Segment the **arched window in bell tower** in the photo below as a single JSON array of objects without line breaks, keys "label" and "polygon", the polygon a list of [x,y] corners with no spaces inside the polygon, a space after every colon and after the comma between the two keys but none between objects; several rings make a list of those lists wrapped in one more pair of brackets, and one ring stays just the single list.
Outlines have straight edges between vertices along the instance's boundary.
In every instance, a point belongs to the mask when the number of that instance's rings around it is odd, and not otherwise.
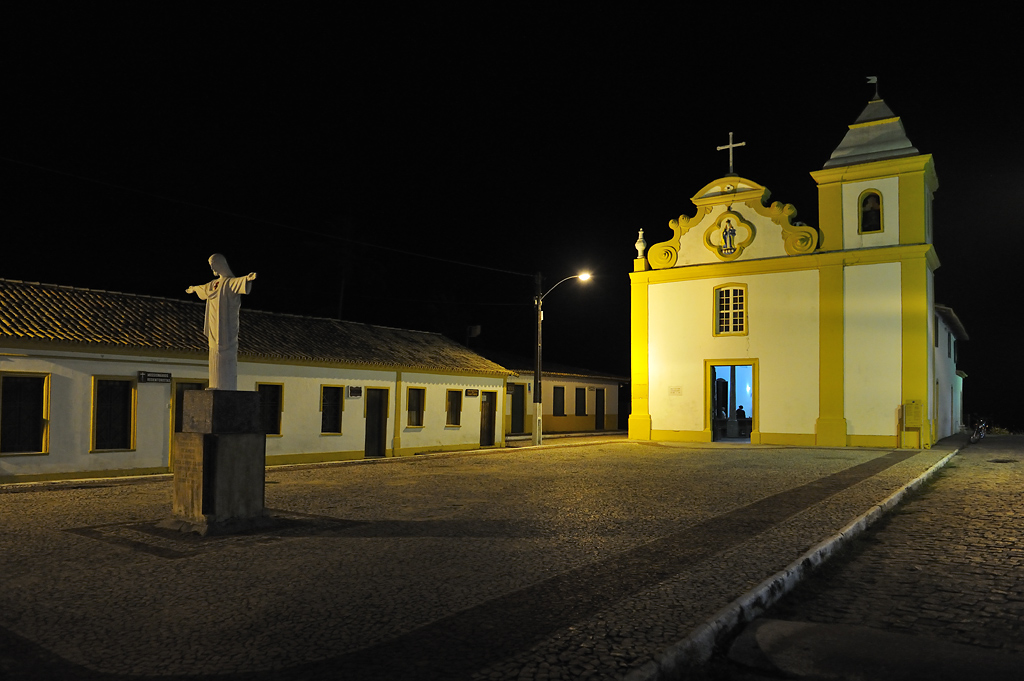
[{"label": "arched window in bell tower", "polygon": [[883,231],[882,214],[882,198],[880,193],[875,190],[866,190],[861,194],[859,202],[860,210],[860,219],[858,233],[862,234],[871,233],[879,233]]}]

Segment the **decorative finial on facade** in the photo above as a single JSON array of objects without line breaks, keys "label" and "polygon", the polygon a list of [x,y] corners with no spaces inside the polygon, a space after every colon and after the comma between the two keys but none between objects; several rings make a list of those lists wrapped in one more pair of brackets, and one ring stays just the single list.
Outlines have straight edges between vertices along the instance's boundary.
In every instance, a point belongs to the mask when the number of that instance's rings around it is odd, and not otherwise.
[{"label": "decorative finial on facade", "polygon": [[733,132],[729,132],[729,143],[726,145],[716,147],[718,151],[728,149],[729,153],[729,176],[735,175],[734,171],[733,154],[733,149],[738,147],[745,146],[745,142],[733,143]]},{"label": "decorative finial on facade", "polygon": [[879,90],[878,85],[877,76],[867,76],[867,83],[875,85],[875,91],[874,96],[872,101],[877,100],[882,100],[879,94]]},{"label": "decorative finial on facade", "polygon": [[635,247],[637,250],[637,258],[643,258],[645,250],[647,245],[643,237],[644,230],[640,228],[638,238],[635,243]]}]

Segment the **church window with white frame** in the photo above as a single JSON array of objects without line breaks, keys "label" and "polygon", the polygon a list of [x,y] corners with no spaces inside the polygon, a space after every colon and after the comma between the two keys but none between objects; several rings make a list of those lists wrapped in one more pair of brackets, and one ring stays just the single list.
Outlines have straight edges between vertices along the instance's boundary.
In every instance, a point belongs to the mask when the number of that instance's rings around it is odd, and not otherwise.
[{"label": "church window with white frame", "polygon": [[747,290],[745,285],[729,284],[715,288],[715,305],[716,311],[715,336],[730,335],[747,335],[747,321],[746,317],[747,305]]}]

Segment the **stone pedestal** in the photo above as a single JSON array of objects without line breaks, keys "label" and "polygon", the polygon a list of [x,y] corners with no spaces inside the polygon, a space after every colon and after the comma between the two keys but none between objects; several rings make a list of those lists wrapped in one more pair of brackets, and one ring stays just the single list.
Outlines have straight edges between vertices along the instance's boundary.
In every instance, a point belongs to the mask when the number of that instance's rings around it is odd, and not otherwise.
[{"label": "stone pedestal", "polygon": [[184,392],[182,432],[174,434],[176,451],[173,487],[172,518],[159,524],[164,527],[205,535],[231,533],[259,527],[267,521],[264,508],[266,439],[259,426],[260,396],[254,392],[207,390]]}]

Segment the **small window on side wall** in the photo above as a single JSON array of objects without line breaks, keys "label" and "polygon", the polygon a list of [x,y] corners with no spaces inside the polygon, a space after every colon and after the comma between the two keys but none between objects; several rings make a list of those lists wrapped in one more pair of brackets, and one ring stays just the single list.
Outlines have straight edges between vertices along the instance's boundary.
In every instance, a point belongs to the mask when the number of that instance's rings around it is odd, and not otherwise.
[{"label": "small window on side wall", "polygon": [[882,199],[879,192],[872,190],[868,190],[861,194],[860,201],[860,216],[859,233],[863,234],[870,233],[878,233],[883,231],[882,214]]},{"label": "small window on side wall", "polygon": [[136,383],[134,379],[110,378],[98,378],[94,378],[92,446],[93,451],[116,450],[130,450],[134,448],[134,415]]},{"label": "small window on side wall", "polygon": [[322,416],[321,433],[326,434],[340,434],[342,430],[343,394],[344,387],[340,386],[325,386],[321,387],[322,391],[321,396],[321,408]]},{"label": "small window on side wall", "polygon": [[553,389],[553,416],[565,416],[565,388],[562,386],[555,386]]},{"label": "small window on side wall", "polygon": [[48,377],[44,375],[0,374],[0,454],[31,453],[46,453],[47,447],[48,403],[47,397]]},{"label": "small window on side wall", "polygon": [[261,425],[265,435],[281,435],[282,431],[283,391],[283,384],[278,384],[261,383],[256,386],[261,398]]},{"label": "small window on side wall", "polygon": [[457,426],[461,425],[462,398],[462,390],[448,390],[446,402],[446,425],[451,426]]},{"label": "small window on side wall", "polygon": [[422,427],[424,422],[424,412],[425,392],[425,388],[409,388],[408,393],[408,420],[407,425],[411,427]]}]

